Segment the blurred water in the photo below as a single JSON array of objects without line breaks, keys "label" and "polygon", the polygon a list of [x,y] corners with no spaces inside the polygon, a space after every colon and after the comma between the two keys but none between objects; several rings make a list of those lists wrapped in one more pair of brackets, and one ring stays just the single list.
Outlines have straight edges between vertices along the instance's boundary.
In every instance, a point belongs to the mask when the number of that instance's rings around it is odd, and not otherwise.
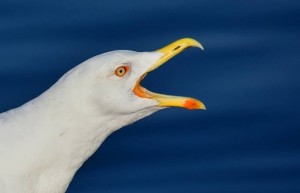
[{"label": "blurred water", "polygon": [[149,51],[154,50],[182,37],[192,37],[202,42],[205,48],[204,52],[194,49],[188,50],[146,78],[143,85],[154,91],[179,95],[189,95],[200,99],[207,105],[208,111],[188,111],[181,109],[168,109],[153,115],[119,131],[110,136],[92,158],[78,171],[67,193],[88,192],[123,193],[151,192],[162,193],[168,192],[177,193],[293,193],[300,192],[300,123],[299,119],[300,77],[299,37],[300,33],[300,1],[295,0],[283,1],[275,0],[249,1],[209,0],[161,1],[111,1],[107,2],[91,0],[81,1],[17,1],[0,0],[0,98],[0,112],[5,111],[18,106],[42,93],[69,69],[90,57],[110,50],[125,49],[140,51]]}]

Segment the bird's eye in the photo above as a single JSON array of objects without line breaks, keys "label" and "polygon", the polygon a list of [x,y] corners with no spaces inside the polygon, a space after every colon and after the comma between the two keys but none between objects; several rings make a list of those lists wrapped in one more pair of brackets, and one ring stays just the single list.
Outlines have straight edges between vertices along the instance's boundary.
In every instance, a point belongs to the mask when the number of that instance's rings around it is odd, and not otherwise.
[{"label": "bird's eye", "polygon": [[122,77],[128,72],[129,68],[128,66],[119,66],[115,71],[115,75],[119,77]]}]

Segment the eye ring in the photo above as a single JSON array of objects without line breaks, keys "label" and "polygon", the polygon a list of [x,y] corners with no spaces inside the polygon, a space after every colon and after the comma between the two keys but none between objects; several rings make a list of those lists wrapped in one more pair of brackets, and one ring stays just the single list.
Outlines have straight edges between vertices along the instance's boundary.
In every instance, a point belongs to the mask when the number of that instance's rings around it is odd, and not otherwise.
[{"label": "eye ring", "polygon": [[115,74],[116,76],[121,77],[122,77],[129,71],[129,67],[127,66],[123,66],[125,65],[121,66],[120,65],[117,69],[116,67]]}]

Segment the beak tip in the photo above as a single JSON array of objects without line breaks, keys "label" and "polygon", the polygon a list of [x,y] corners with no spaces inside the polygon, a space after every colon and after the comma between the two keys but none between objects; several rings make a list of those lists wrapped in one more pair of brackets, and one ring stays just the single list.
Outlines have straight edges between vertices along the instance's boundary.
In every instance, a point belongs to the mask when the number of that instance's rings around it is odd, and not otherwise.
[{"label": "beak tip", "polygon": [[204,50],[204,47],[200,44],[199,48],[202,50]]},{"label": "beak tip", "polygon": [[204,49],[203,45],[199,42],[196,43],[198,44],[194,46],[197,47],[201,49],[201,50],[205,50]]},{"label": "beak tip", "polygon": [[205,105],[202,103],[201,103],[197,109],[202,110],[207,110]]},{"label": "beak tip", "polygon": [[201,49],[202,50],[204,50],[204,48],[202,44],[198,41],[194,39],[190,38],[184,38],[178,41],[186,42],[188,46],[195,47],[197,47]]}]

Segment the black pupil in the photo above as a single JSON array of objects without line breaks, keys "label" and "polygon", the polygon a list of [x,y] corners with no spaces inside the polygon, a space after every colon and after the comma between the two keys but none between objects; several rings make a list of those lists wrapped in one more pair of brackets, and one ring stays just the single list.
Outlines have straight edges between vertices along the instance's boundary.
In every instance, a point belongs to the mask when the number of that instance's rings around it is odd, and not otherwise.
[{"label": "black pupil", "polygon": [[123,73],[123,69],[120,69],[119,72],[122,73]]}]

